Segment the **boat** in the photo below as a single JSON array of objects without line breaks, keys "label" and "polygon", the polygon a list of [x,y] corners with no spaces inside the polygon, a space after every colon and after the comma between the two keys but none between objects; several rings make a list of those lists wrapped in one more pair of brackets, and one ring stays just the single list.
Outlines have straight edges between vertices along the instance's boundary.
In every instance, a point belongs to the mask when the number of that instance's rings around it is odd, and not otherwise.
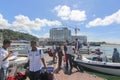
[{"label": "boat", "polygon": [[75,59],[75,62],[82,67],[84,68],[82,69],[89,69],[90,70],[99,72],[107,74],[115,75],[120,76],[120,63],[106,62],[96,61],[90,60],[83,56],[82,59]]}]

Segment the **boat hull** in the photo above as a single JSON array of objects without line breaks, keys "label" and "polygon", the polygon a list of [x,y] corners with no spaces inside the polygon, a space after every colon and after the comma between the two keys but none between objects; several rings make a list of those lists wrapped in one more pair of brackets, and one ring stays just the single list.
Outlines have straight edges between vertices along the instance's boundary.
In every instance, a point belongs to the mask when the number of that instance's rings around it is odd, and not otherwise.
[{"label": "boat hull", "polygon": [[108,63],[102,62],[90,61],[76,60],[75,60],[78,64],[79,65],[83,67],[84,68],[85,68],[99,72],[113,75],[117,75],[120,76],[120,64],[118,63]]}]

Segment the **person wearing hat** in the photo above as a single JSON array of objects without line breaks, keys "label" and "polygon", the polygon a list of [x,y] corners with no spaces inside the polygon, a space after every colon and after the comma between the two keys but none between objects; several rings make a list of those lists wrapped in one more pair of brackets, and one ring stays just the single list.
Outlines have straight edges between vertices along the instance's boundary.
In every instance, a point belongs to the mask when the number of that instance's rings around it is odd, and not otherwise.
[{"label": "person wearing hat", "polygon": [[114,48],[113,54],[112,57],[112,61],[117,63],[120,62],[120,56],[118,51],[117,48]]},{"label": "person wearing hat", "polygon": [[96,55],[100,55],[103,54],[98,47],[96,50],[95,48],[95,53]]},{"label": "person wearing hat", "polygon": [[14,52],[10,51],[9,53],[8,48],[10,47],[11,41],[6,39],[3,41],[3,45],[0,50],[0,80],[6,80],[6,78],[8,77],[8,73],[9,61],[8,59],[12,54]]},{"label": "person wearing hat", "polygon": [[93,57],[93,60],[98,61],[102,61],[101,54],[102,56],[103,52],[102,53],[98,47],[96,50],[95,48],[95,55],[98,55],[95,57]]}]

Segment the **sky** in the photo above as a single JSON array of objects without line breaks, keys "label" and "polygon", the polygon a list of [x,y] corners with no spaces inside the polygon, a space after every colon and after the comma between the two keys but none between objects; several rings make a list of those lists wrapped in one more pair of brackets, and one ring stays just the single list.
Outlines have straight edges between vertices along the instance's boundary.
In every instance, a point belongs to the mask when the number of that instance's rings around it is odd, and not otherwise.
[{"label": "sky", "polygon": [[94,42],[104,41],[110,43],[120,43],[120,0],[0,0],[0,29],[12,29],[10,30],[18,31],[31,34],[38,37],[39,38],[48,38],[49,36],[49,31],[51,28],[62,27],[68,27],[68,29],[70,29],[72,33],[72,35],[75,35],[74,27],[75,29],[76,27],[80,29],[80,31],[78,31],[77,35],[83,35],[87,36],[88,41],[96,41]]}]

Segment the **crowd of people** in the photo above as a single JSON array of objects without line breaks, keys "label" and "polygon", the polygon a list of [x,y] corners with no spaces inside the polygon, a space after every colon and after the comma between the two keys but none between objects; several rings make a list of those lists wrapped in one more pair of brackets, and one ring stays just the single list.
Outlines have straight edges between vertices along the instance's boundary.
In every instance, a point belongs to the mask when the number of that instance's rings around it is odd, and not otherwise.
[{"label": "crowd of people", "polygon": [[[79,49],[82,48],[82,44],[77,38],[74,44],[74,46],[73,48],[73,43],[68,41],[64,42],[64,44],[61,44],[57,45],[53,44],[52,48],[48,48],[48,52],[49,56],[53,58],[52,62],[55,64],[57,61],[58,63],[56,64],[58,64],[56,73],[58,73],[62,68],[63,57],[64,55],[65,64],[64,66],[66,71],[65,72],[65,73],[70,74],[72,73],[72,70],[74,66],[74,57],[75,57],[74,55],[79,52]],[[29,76],[30,80],[39,80],[39,75],[42,68],[47,69],[46,66],[45,60],[44,58],[44,54],[43,50],[42,50],[38,48],[37,49],[37,45],[36,41],[31,41],[30,44],[31,48],[32,49],[28,50],[28,54],[26,56],[28,57],[29,69]],[[11,42],[10,40],[4,40],[3,43],[3,45],[0,50],[0,80],[6,80],[8,76],[8,72],[9,62],[8,58],[12,55],[13,51],[8,50],[9,46],[10,48]],[[118,48],[114,48],[112,59],[113,62],[120,62],[120,58],[119,53],[117,49]],[[100,56],[101,55],[104,53],[99,50],[101,49],[96,49],[95,52],[95,54]],[[98,58],[93,58],[94,60],[99,59],[100,62],[101,60],[101,58],[100,58],[96,57]],[[78,57],[81,57],[81,55],[78,55]]]},{"label": "crowd of people", "polygon": [[[80,41],[79,42],[77,38],[75,42],[70,42],[67,40],[65,40],[67,41],[62,44],[59,44],[57,47],[53,42],[53,46],[52,49],[48,48],[48,54],[50,54],[50,52],[53,52],[53,57],[52,55],[53,59],[53,64],[57,59],[58,63],[58,66],[55,72],[56,73],[58,73],[62,68],[62,64],[64,64],[65,69],[65,73],[71,74],[72,72],[72,70],[74,66],[73,67],[74,62],[74,58],[76,53],[78,53],[80,48],[82,48]],[[64,62],[66,63],[61,63]]]},{"label": "crowd of people", "polygon": [[[57,63],[55,62],[58,61],[58,66],[57,68],[59,73],[59,69],[60,71],[62,67],[63,57],[64,56],[65,56],[66,64],[66,70],[69,70],[71,75],[72,71],[73,65],[72,61],[73,63],[74,54],[73,56],[74,52],[76,52],[78,49],[78,44],[76,41],[75,45],[75,49],[73,49],[70,42],[68,41],[67,40],[64,44],[60,44],[56,46],[57,45],[53,44],[52,49],[51,51],[50,47],[48,50],[49,54],[49,56],[53,57],[53,63]],[[27,56],[28,57],[29,71],[29,76],[30,80],[38,80],[39,78],[39,74],[42,68],[45,68],[46,70],[46,65],[44,57],[44,53],[43,50],[37,48],[37,44],[36,41],[31,41],[30,44],[31,48],[32,49],[28,50],[28,54],[27,55],[23,55],[23,56]],[[8,51],[11,49],[9,49],[11,45],[11,41],[9,40],[4,40],[3,43],[3,45],[0,50],[0,80],[6,80],[8,76],[8,73],[9,61],[8,59],[11,55],[12,57],[13,51]],[[42,65],[43,63],[43,67]]]}]

